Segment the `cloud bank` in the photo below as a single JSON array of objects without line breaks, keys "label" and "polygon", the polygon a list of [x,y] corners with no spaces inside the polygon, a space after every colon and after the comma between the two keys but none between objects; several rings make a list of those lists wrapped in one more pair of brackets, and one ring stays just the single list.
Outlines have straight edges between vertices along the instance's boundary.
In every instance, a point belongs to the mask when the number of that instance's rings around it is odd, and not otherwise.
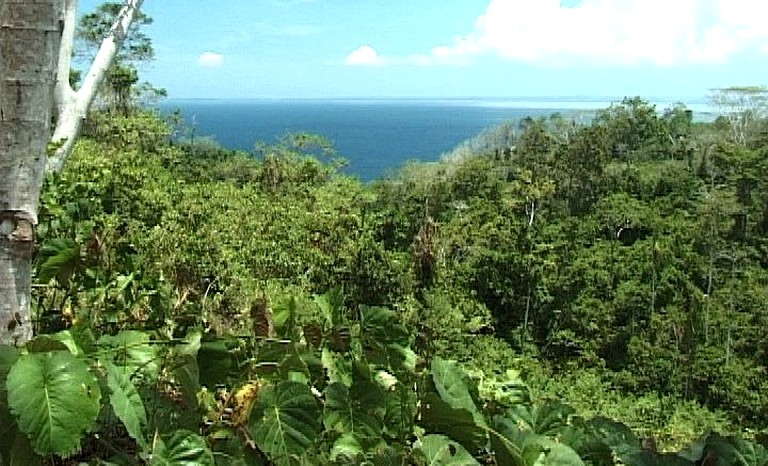
[{"label": "cloud bank", "polygon": [[[388,64],[438,65],[443,64],[461,65],[470,63],[478,57],[485,55],[497,56],[507,60],[557,66],[578,64],[607,65],[634,65],[641,64],[661,66],[696,64],[724,64],[740,53],[753,52],[768,53],[768,29],[763,24],[768,15],[768,2],[761,0],[583,0],[574,6],[562,6],[560,0],[491,0],[483,15],[476,19],[474,29],[466,34],[456,36],[451,44],[434,47],[431,51],[403,57],[391,57],[369,54],[369,60],[346,61],[355,65]],[[353,53],[361,52],[362,47]]]},{"label": "cloud bank", "polygon": [[213,52],[204,52],[198,57],[197,62],[198,66],[205,68],[218,68],[223,64],[224,56],[221,54]]}]

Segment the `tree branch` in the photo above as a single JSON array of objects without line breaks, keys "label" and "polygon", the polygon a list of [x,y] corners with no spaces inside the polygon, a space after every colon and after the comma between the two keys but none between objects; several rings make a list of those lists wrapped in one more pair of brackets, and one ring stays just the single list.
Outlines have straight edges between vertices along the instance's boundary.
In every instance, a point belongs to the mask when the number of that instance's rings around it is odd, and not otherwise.
[{"label": "tree branch", "polygon": [[[46,171],[51,172],[60,171],[71,153],[85,117],[107,73],[124,41],[131,24],[143,4],[143,0],[126,0],[107,36],[103,41],[79,90],[58,109],[58,117],[52,141],[56,149],[54,154],[49,156]],[[63,71],[61,64],[58,74],[59,86],[64,87],[61,83],[62,76],[66,73],[68,81],[70,59],[65,62],[67,67]],[[72,25],[65,25],[65,33],[70,26],[74,30],[75,16],[70,16],[68,9],[66,20]],[[72,5],[74,9],[77,0],[65,0],[68,7]],[[71,41],[66,45],[62,45],[62,49],[68,45],[71,57]]]}]

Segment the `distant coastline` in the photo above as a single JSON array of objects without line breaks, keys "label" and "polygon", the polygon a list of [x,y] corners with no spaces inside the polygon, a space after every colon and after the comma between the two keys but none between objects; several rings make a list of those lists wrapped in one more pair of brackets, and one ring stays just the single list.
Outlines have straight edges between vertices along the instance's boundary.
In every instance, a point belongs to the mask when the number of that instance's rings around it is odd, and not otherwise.
[{"label": "distant coastline", "polygon": [[[554,113],[578,119],[590,119],[596,111],[622,100],[614,97],[496,98],[356,98],[290,99],[170,99],[160,104],[161,112],[181,111],[187,127],[182,137],[208,138],[228,149],[251,151],[258,140],[272,145],[287,133],[308,132],[322,135],[330,139],[339,153],[350,162],[344,171],[367,181],[379,178],[401,166],[409,160],[434,161],[460,144],[492,126],[529,117],[546,117]],[[694,113],[695,118],[708,119],[709,109],[704,99],[681,101]],[[675,104],[677,99],[648,99],[661,111]]]},{"label": "distant coastline", "polygon": [[[341,104],[407,104],[519,108],[581,109],[586,110],[604,109],[613,103],[617,103],[626,97],[635,97],[629,96],[556,96],[552,97],[536,96],[510,97],[330,97],[304,98],[278,97],[228,98],[185,97],[168,99],[161,105],[165,106],[177,103],[188,103],[192,102],[201,104],[236,103],[248,102],[255,103],[318,103]],[[693,111],[709,109],[708,99],[704,97],[679,97],[669,96],[649,97],[639,96],[645,100],[657,106],[659,110],[681,103]]]}]

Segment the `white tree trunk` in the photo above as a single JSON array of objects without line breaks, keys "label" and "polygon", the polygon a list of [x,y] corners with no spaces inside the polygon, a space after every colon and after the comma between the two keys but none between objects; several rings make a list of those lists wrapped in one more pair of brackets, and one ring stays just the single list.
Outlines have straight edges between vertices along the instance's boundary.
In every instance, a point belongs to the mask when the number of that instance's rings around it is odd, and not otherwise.
[{"label": "white tree trunk", "polygon": [[[23,344],[33,336],[30,308],[31,273],[39,197],[46,168],[60,170],[74,146],[83,119],[143,0],[127,0],[108,36],[104,41],[80,90],[76,92],[69,86],[69,73],[76,18],[76,0],[0,0],[0,344]],[[53,140],[50,132],[55,110],[56,124]],[[48,152],[55,152],[48,160]]]},{"label": "white tree trunk", "polygon": [[51,141],[56,148],[54,153],[48,160],[47,171],[61,171],[74,146],[75,141],[89,109],[105,77],[125,39],[127,33],[136,15],[143,4],[143,0],[127,0],[111,29],[109,34],[102,43],[80,89],[75,92],[69,84],[69,61],[72,54],[72,48],[76,15],[76,0],[65,0],[67,5],[67,24],[73,24],[71,29],[65,28],[60,58],[63,64],[66,59],[67,67],[61,67],[57,79],[56,93],[57,109],[56,127]]},{"label": "white tree trunk", "polygon": [[0,5],[0,344],[21,344],[32,336],[30,313],[31,263],[34,246],[38,202],[45,169],[47,145],[49,141],[53,105],[54,81],[62,29],[62,0],[1,0]]}]

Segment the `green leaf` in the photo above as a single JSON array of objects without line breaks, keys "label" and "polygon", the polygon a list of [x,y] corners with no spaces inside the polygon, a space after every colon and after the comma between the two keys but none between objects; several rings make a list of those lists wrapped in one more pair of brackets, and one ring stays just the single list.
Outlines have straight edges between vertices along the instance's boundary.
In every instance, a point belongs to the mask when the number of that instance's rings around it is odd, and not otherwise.
[{"label": "green leaf", "polygon": [[97,350],[97,346],[95,337],[91,328],[88,322],[78,322],[67,330],[76,344],[77,347],[81,349],[86,354],[94,354]]},{"label": "green leaf", "polygon": [[273,317],[275,326],[278,333],[282,338],[291,339],[295,336],[296,326],[297,303],[294,297],[291,297],[287,305],[276,305],[273,309]]},{"label": "green leaf", "polygon": [[524,444],[524,435],[516,425],[510,420],[506,418],[494,418],[492,427],[488,431],[491,449],[496,459],[497,464],[524,466],[523,452]]},{"label": "green leaf", "polygon": [[408,330],[398,322],[395,312],[389,309],[380,307],[371,307],[363,306],[361,309],[362,332],[364,337],[383,345],[394,344],[398,344],[402,346],[408,346],[410,337]]},{"label": "green leaf", "polygon": [[26,343],[25,347],[29,353],[42,353],[56,351],[69,351],[74,354],[66,344],[59,340],[47,335],[41,335]]},{"label": "green leaf", "polygon": [[453,439],[459,442],[472,452],[480,448],[487,442],[486,430],[477,424],[473,413],[465,409],[454,408],[444,401],[436,393],[430,392],[424,395],[422,401],[421,425],[429,432],[442,433],[446,434]]},{"label": "green leaf", "polygon": [[181,430],[174,433],[168,440],[158,439],[154,442],[150,463],[153,466],[214,466],[215,463],[213,455],[203,438],[196,434],[185,430]]},{"label": "green leaf", "polygon": [[496,417],[489,431],[491,442],[491,447],[499,464],[505,464],[527,466],[559,465],[566,466],[584,466],[583,462],[577,453],[568,446],[544,436],[533,433],[528,429],[522,430],[518,422],[508,418]]},{"label": "green leaf", "polygon": [[366,356],[370,362],[383,366],[388,366],[394,369],[403,369],[409,371],[414,371],[416,364],[417,356],[409,347],[410,334],[407,329],[398,322],[396,315],[392,310],[380,307],[368,307],[362,306],[360,312],[362,326],[361,333],[363,346],[366,350]]},{"label": "green leaf", "polygon": [[180,387],[183,400],[188,408],[193,409],[198,406],[197,394],[200,389],[200,375],[197,360],[194,356],[188,355],[181,355],[176,362],[176,366],[173,372]]},{"label": "green leaf", "polygon": [[487,440],[486,427],[486,421],[475,404],[470,392],[470,382],[468,378],[455,362],[447,361],[436,357],[431,364],[432,374],[431,383],[423,398],[422,406],[422,422],[429,432],[446,434],[463,445],[470,451],[474,451],[484,446]]},{"label": "green leaf", "polygon": [[584,466],[584,463],[575,451],[567,446],[545,437],[538,436],[534,436],[526,444],[522,455],[527,459],[526,466]]},{"label": "green leaf", "polygon": [[394,391],[390,391],[385,398],[386,407],[385,420],[384,424],[386,433],[392,437],[403,439],[411,437],[414,431],[414,425],[418,411],[418,400],[415,392],[413,386],[398,382],[394,387]]},{"label": "green leaf", "polygon": [[219,384],[225,383],[235,369],[235,362],[229,347],[226,341],[218,340],[213,341],[203,341],[197,355],[197,363],[199,370],[199,380],[202,385],[212,388]]},{"label": "green leaf", "polygon": [[275,460],[283,459],[289,455],[296,455],[307,451],[320,433],[320,426],[318,420],[320,416],[320,411],[318,405],[309,388],[306,384],[294,382],[283,382],[276,386],[266,387],[260,394],[259,399],[252,412],[248,430],[259,448]]},{"label": "green leaf", "polygon": [[382,432],[383,426],[381,418],[374,413],[379,406],[371,406],[363,400],[351,396],[350,390],[342,384],[334,383],[327,386],[325,390],[325,403],[323,417],[323,422],[327,430],[334,431],[353,436],[360,442],[369,443],[379,440]]},{"label": "green leaf", "polygon": [[470,392],[470,383],[469,379],[456,362],[444,360],[440,358],[435,358],[431,366],[433,383],[441,399],[455,409],[463,409],[470,412],[478,425],[485,425],[485,420],[479,411]]},{"label": "green leaf", "polygon": [[143,450],[147,445],[146,437],[144,431],[147,424],[147,414],[142,400],[136,388],[124,368],[118,367],[108,361],[104,361],[104,365],[107,371],[107,383],[110,390],[110,403],[116,416],[122,421],[125,426],[128,433],[139,445]]},{"label": "green leaf", "polygon": [[341,383],[347,386],[351,386],[352,382],[352,370],[351,368],[352,362],[350,358],[345,358],[333,351],[325,347],[323,347],[321,355],[321,362],[326,374],[329,383]]},{"label": "green leaf", "polygon": [[588,421],[584,424],[585,434],[600,439],[612,451],[614,455],[623,461],[642,451],[640,439],[634,434],[630,428],[623,424],[604,417],[597,417]]},{"label": "green leaf", "polygon": [[513,407],[507,412],[507,416],[517,423],[520,426],[536,434],[554,436],[567,427],[571,416],[575,415],[575,410],[569,406],[559,402],[554,401],[542,404],[528,405],[517,405]]},{"label": "green leaf", "polygon": [[7,381],[8,403],[13,414],[17,417],[19,429],[29,435],[34,450],[41,455],[55,454],[66,457],[79,449],[81,436],[93,426],[100,408],[100,390],[98,382],[85,363],[67,351],[54,351],[56,352],[22,355],[9,372]]},{"label": "green leaf", "polygon": [[197,394],[200,389],[200,372],[197,359],[201,346],[201,333],[198,331],[193,331],[184,339],[184,344],[176,347],[174,351],[175,355],[174,367],[173,372],[180,387],[183,399],[188,408],[196,408],[198,405]]},{"label": "green leaf", "polygon": [[[664,454],[646,451],[642,451],[628,456],[624,459],[623,464],[630,466],[695,466],[695,463],[675,454],[669,453]],[[722,463],[730,465],[734,463]]]},{"label": "green leaf", "polygon": [[331,449],[330,456],[331,461],[336,462],[345,461],[349,464],[354,464],[353,462],[357,463],[357,459],[364,451],[361,445],[353,435],[347,434],[338,438],[334,443]]},{"label": "green leaf", "polygon": [[124,331],[115,336],[103,336],[98,341],[98,346],[103,350],[111,352],[111,359],[118,366],[125,367],[132,376],[140,374],[151,379],[156,378],[159,368],[156,349],[150,343],[150,339],[149,335],[143,332],[135,331]]},{"label": "green leaf", "polygon": [[704,457],[713,457],[717,458],[717,465],[752,466],[764,466],[768,465],[768,450],[756,443],[735,437],[724,437],[718,434],[714,433],[707,437],[704,450]]},{"label": "green leaf", "polygon": [[53,278],[57,278],[60,283],[65,283],[72,275],[80,264],[80,260],[81,254],[79,245],[72,240],[64,239],[54,239],[41,247],[40,254],[41,258],[38,270],[38,280],[42,283],[49,283]]},{"label": "green leaf", "polygon": [[66,349],[68,349],[73,355],[80,356],[84,355],[84,351],[79,347],[74,335],[69,330],[65,330],[52,335],[51,334],[51,338],[65,345]]},{"label": "green leaf", "polygon": [[428,435],[421,439],[417,451],[423,456],[424,466],[472,466],[480,464],[459,444],[442,435]]}]

